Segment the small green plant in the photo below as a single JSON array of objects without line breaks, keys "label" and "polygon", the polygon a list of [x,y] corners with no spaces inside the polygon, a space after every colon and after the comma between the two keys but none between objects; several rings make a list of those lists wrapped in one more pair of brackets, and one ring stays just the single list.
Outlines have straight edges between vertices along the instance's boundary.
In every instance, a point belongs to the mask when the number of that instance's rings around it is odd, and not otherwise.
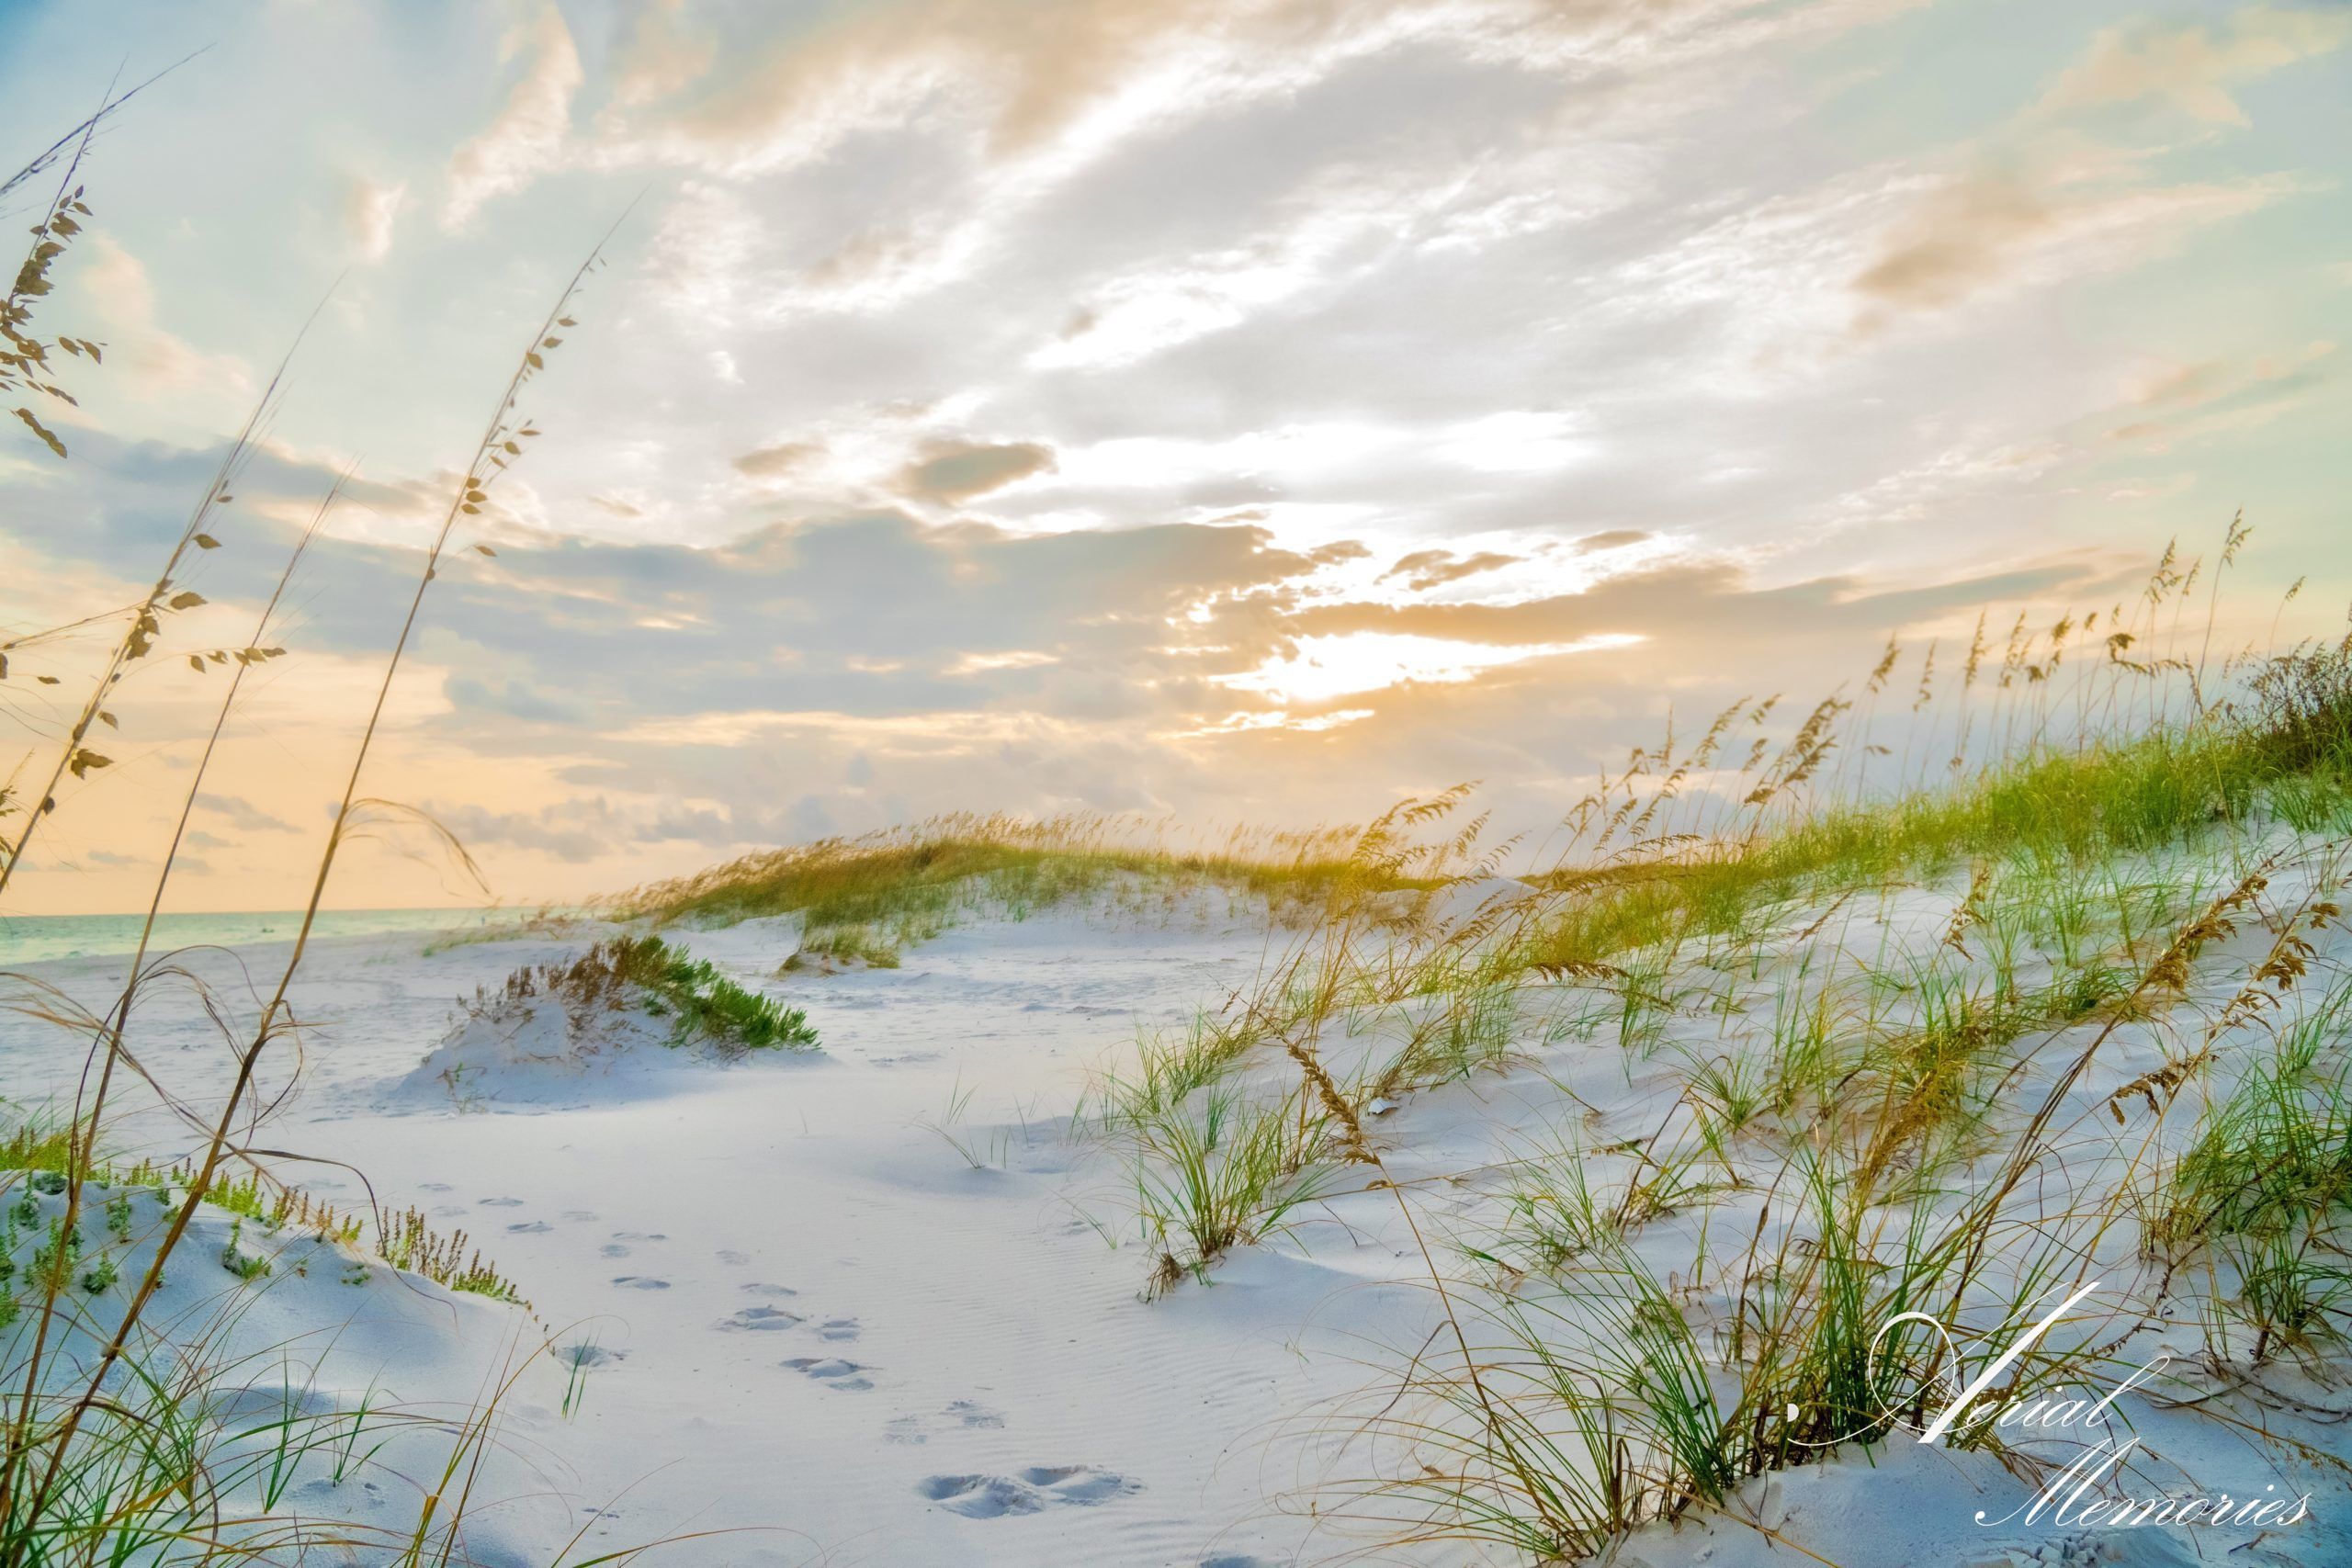
[{"label": "small green plant", "polygon": [[245,1219],[241,1216],[232,1221],[230,1235],[220,1252],[220,1261],[223,1268],[242,1280],[249,1282],[270,1274],[273,1267],[270,1259],[257,1251],[248,1252],[243,1245],[243,1226]]},{"label": "small green plant", "polygon": [[[467,1234],[461,1230],[444,1235],[433,1230],[421,1212],[412,1207],[397,1214],[386,1213],[379,1224],[375,1251],[395,1268],[417,1273],[452,1290],[527,1305],[514,1284],[483,1258],[478,1249],[469,1250]],[[366,1284],[364,1277],[345,1282]]]},{"label": "small green plant", "polygon": [[560,1404],[560,1413],[566,1420],[574,1417],[583,1406],[589,1370],[603,1359],[604,1356],[593,1338],[586,1338],[573,1345],[558,1348],[551,1348],[549,1353],[566,1368],[566,1385]]},{"label": "small green plant", "polygon": [[935,935],[944,922],[926,922],[910,929],[907,920],[894,922],[901,929],[888,931],[865,921],[814,926],[805,930],[797,949],[780,972],[825,971],[852,963],[869,968],[894,969],[900,967],[902,948],[929,935]]},{"label": "small green plant", "polygon": [[990,1130],[985,1145],[976,1137],[957,1133],[956,1128],[963,1122],[975,1091],[962,1086],[960,1077],[952,1087],[940,1116],[920,1118],[915,1124],[931,1132],[949,1145],[972,1170],[1004,1168],[1012,1153],[1014,1134],[1011,1129],[1001,1126]]}]

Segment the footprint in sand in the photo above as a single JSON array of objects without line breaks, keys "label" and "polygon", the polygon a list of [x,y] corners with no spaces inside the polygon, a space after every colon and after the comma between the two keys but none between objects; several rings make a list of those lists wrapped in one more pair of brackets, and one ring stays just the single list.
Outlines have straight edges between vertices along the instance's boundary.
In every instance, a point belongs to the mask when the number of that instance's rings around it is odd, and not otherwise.
[{"label": "footprint in sand", "polygon": [[422,1190],[440,1192],[453,1190],[452,1185],[445,1182],[424,1182],[420,1184]]},{"label": "footprint in sand", "polygon": [[612,1281],[615,1286],[644,1291],[659,1291],[671,1289],[671,1284],[668,1280],[650,1277],[630,1275],[615,1278]]},{"label": "footprint in sand", "polygon": [[[948,1404],[941,1413],[941,1418],[965,1429],[1002,1429],[1006,1424],[1004,1415],[970,1400],[958,1400]],[[885,1425],[884,1441],[910,1447],[928,1442],[933,1417],[908,1414]]]},{"label": "footprint in sand", "polygon": [[751,1282],[741,1286],[742,1292],[768,1298],[779,1298],[795,1296],[798,1293],[792,1288],[771,1283]]},{"label": "footprint in sand", "polygon": [[509,1196],[481,1198],[477,1201],[481,1206],[502,1207],[510,1207],[522,1206],[523,1200]]},{"label": "footprint in sand", "polygon": [[627,1352],[610,1349],[592,1344],[583,1343],[559,1348],[553,1352],[554,1357],[564,1365],[580,1369],[584,1369],[614,1365],[627,1359]]},{"label": "footprint in sand", "polygon": [[974,1474],[932,1476],[917,1485],[918,1494],[965,1517],[984,1518],[1038,1512],[1054,1506],[1092,1506],[1141,1489],[1141,1484],[1117,1473],[1085,1465],[1057,1467],[1031,1467],[1011,1476]]},{"label": "footprint in sand", "polygon": [[741,1309],[716,1325],[724,1330],[754,1331],[777,1331],[790,1328],[805,1321],[800,1315],[770,1306],[755,1306]]},{"label": "footprint in sand", "polygon": [[465,1216],[471,1212],[461,1204],[442,1204],[430,1211],[432,1217],[446,1218]]},{"label": "footprint in sand", "polygon": [[567,1221],[577,1222],[593,1222],[599,1217],[595,1213],[582,1210],[569,1210],[562,1212],[560,1217]]},{"label": "footprint in sand", "polygon": [[616,1239],[627,1242],[657,1242],[668,1239],[664,1233],[650,1233],[636,1231],[625,1231],[614,1233]]},{"label": "footprint in sand", "polygon": [[851,1392],[867,1391],[874,1387],[873,1382],[863,1374],[875,1369],[837,1358],[795,1358],[781,1364],[831,1388]]},{"label": "footprint in sand", "polygon": [[610,1258],[625,1258],[630,1256],[633,1249],[627,1246],[617,1243],[607,1243],[599,1249],[601,1256]]},{"label": "footprint in sand", "polygon": [[751,1260],[748,1255],[740,1251],[729,1249],[722,1249],[715,1255],[720,1262],[732,1266],[747,1265]]},{"label": "footprint in sand", "polygon": [[509,1224],[506,1228],[510,1234],[544,1234],[551,1232],[554,1228],[551,1224],[544,1221],[532,1221]]},{"label": "footprint in sand", "polygon": [[851,1341],[859,1337],[860,1330],[859,1321],[853,1317],[825,1320],[817,1329],[820,1337],[829,1341]]}]

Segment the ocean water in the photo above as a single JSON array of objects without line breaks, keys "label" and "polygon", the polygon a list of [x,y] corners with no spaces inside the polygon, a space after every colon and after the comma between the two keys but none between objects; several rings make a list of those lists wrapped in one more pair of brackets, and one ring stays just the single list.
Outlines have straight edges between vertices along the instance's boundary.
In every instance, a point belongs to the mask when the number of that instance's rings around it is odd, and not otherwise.
[{"label": "ocean water", "polygon": [[[136,950],[144,916],[133,914],[110,915],[0,917],[0,967],[62,957],[127,954]],[[235,945],[290,940],[300,925],[300,911],[164,914],[159,918],[149,947],[152,954],[193,945]],[[312,939],[406,932],[427,934],[479,929],[500,910],[455,908],[322,911],[312,927]]]}]

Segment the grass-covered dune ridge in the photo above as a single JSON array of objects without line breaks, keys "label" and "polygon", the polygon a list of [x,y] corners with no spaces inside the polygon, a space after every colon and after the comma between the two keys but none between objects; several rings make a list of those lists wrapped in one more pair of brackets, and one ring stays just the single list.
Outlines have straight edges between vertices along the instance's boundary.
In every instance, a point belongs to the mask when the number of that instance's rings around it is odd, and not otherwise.
[{"label": "grass-covered dune ridge", "polygon": [[[1014,915],[1093,896],[1135,879],[1161,887],[1209,885],[1261,899],[1278,911],[1316,912],[1335,895],[1367,886],[1361,829],[1340,828],[1287,832],[1235,829],[1216,843],[1182,848],[1170,823],[1142,818],[1073,813],[1041,820],[1008,814],[958,813],[863,835],[759,852],[687,876],[639,887],[609,901],[606,911],[616,919],[707,924],[786,914],[802,916],[801,951],[893,964],[903,946],[934,935],[963,915],[984,908]],[[1433,886],[1436,877],[1408,867],[1377,872],[1377,888]]]},{"label": "grass-covered dune ridge", "polygon": [[[1634,836],[1602,865],[1566,863],[1532,874],[1532,883],[1567,895],[1561,912],[1528,938],[1528,963],[1586,961],[1645,943],[1688,921],[1700,931],[1732,931],[1753,907],[1812,888],[1840,889],[1985,856],[2058,866],[2164,847],[2216,824],[2276,819],[2302,833],[2331,835],[2352,829],[2352,644],[2337,641],[2265,660],[2253,666],[2242,693],[2188,721],[2133,731],[2093,733],[2064,748],[2045,744],[1893,795],[1757,818],[1735,837]],[[1680,785],[1662,781],[1648,807]]]}]

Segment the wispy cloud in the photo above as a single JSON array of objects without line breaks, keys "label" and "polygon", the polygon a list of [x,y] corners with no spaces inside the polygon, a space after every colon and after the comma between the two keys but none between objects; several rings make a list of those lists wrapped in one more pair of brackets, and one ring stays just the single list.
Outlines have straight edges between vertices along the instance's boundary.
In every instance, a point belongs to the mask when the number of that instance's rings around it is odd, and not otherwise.
[{"label": "wispy cloud", "polygon": [[459,147],[449,163],[439,220],[446,231],[459,228],[488,200],[520,189],[559,164],[570,128],[571,103],[584,78],[579,53],[561,12],[552,4],[543,4],[531,22],[512,31],[501,51],[502,59],[526,54],[526,66],[492,125]]}]

